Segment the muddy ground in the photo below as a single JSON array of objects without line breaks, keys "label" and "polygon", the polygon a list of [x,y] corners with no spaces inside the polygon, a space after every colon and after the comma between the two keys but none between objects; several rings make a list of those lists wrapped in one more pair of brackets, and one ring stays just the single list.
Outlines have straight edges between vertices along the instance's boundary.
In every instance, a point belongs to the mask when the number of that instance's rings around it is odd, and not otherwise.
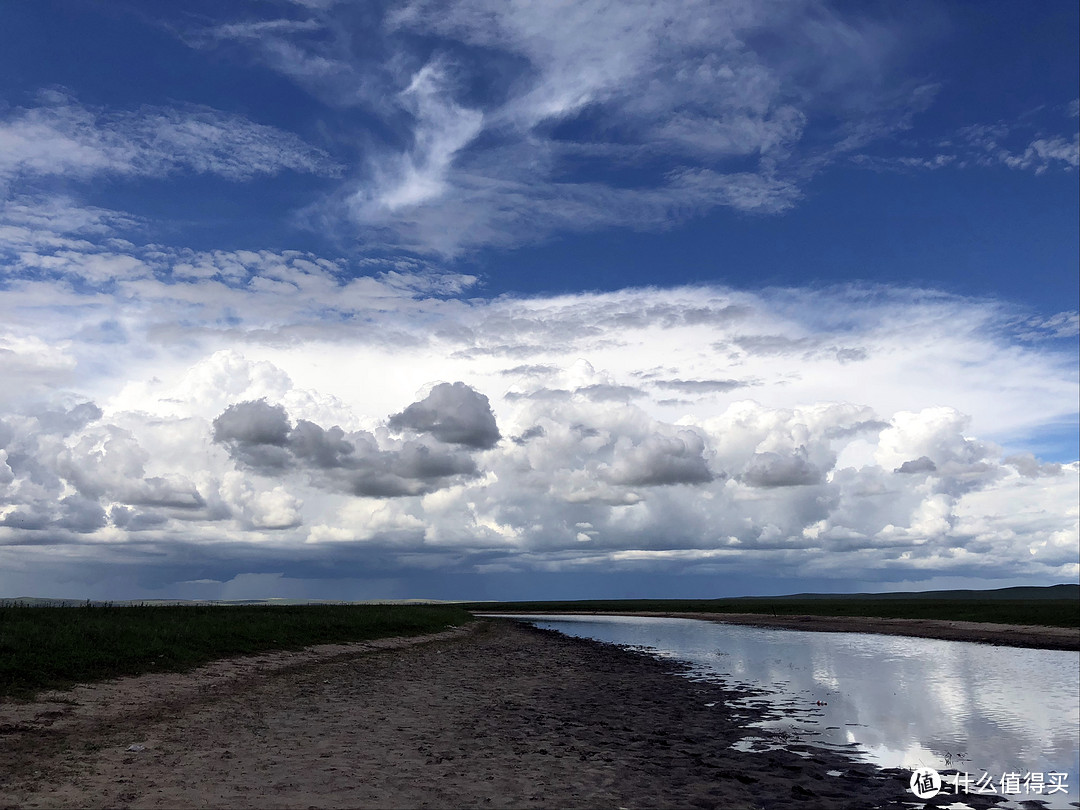
[{"label": "muddy ground", "polygon": [[[486,621],[431,637],[330,646],[217,662],[186,674],[150,674],[45,694],[34,702],[0,702],[0,807],[457,808],[912,808],[907,771],[881,771],[837,753],[793,743],[786,749],[749,754],[730,747],[752,733],[746,726],[766,713],[766,707],[732,709],[729,704],[748,695],[675,675],[678,666],[636,652],[501,621]],[[949,803],[944,793],[930,806]]]}]

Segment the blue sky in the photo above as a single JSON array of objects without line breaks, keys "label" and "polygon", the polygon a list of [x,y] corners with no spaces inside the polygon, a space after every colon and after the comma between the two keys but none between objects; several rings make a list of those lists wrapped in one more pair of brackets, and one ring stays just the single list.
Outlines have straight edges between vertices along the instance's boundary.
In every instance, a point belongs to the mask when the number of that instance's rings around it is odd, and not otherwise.
[{"label": "blue sky", "polygon": [[0,594],[107,598],[676,596],[1050,584],[1078,579],[1078,34],[1075,3],[449,2],[353,3],[342,0],[264,0],[231,4],[55,0],[6,6],[0,37]]}]

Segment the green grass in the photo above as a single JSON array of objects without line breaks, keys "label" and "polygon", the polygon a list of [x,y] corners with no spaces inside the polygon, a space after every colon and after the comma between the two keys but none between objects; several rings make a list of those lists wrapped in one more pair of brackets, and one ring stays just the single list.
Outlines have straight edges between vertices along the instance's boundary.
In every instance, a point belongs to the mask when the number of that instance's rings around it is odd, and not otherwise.
[{"label": "green grass", "polygon": [[276,649],[295,649],[314,644],[358,641],[384,637],[425,634],[468,622],[472,617],[458,606],[439,605],[154,606],[128,606],[34,607],[0,604],[0,696],[27,697],[44,688],[63,687],[74,683],[154,671],[182,671],[217,658]]},{"label": "green grass", "polygon": [[524,611],[538,613],[565,612],[623,612],[648,611],[652,612],[751,613],[782,616],[795,615],[844,616],[953,620],[980,622],[1067,627],[1080,627],[1080,599],[1058,599],[935,598],[931,597],[875,599],[871,596],[827,598],[767,597],[709,600],[682,600],[646,599],[467,603],[462,607],[481,612]]}]

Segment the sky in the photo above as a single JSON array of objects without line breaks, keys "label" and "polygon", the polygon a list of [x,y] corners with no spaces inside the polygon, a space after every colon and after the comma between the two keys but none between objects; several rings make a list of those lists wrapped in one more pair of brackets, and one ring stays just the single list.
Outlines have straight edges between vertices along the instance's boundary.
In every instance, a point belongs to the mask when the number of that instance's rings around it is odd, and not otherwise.
[{"label": "sky", "polygon": [[1078,81],[1080,8],[1072,2],[825,2],[821,0],[450,0],[385,3],[342,0],[34,0],[0,10],[0,595],[107,599],[703,597],[1053,584],[1080,580]]}]

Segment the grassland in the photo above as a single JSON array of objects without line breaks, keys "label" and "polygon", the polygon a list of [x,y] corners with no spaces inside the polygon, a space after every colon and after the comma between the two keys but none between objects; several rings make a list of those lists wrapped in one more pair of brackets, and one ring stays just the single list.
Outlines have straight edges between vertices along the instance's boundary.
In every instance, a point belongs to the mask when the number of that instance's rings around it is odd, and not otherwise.
[{"label": "grassland", "polygon": [[568,612],[751,613],[783,617],[799,615],[925,619],[1080,628],[1080,589],[1073,585],[1041,589],[1003,589],[999,591],[837,596],[810,594],[782,597],[753,597],[726,599],[649,599],[491,602],[409,605],[100,605],[45,607],[0,601],[0,696],[30,696],[38,690],[128,674],[183,671],[215,659],[276,649],[296,649],[320,643],[337,643],[434,632],[470,621],[469,611],[551,613]]},{"label": "grassland", "polygon": [[883,598],[846,596],[833,598],[814,596],[810,597],[762,597],[710,600],[656,599],[500,602],[472,603],[462,605],[470,610],[485,612],[528,612],[532,613],[581,612],[653,612],[676,613],[750,613],[780,616],[807,615],[838,617],[866,617],[927,619],[1080,628],[1080,600],[1071,598],[1000,599],[991,597],[959,598],[936,598],[929,596],[902,598]]},{"label": "grassland", "polygon": [[276,649],[296,649],[315,644],[349,642],[434,632],[469,621],[472,617],[458,606],[439,605],[144,606],[33,607],[10,603],[0,605],[0,696],[29,696],[41,689],[143,672],[183,671],[217,658]]}]

